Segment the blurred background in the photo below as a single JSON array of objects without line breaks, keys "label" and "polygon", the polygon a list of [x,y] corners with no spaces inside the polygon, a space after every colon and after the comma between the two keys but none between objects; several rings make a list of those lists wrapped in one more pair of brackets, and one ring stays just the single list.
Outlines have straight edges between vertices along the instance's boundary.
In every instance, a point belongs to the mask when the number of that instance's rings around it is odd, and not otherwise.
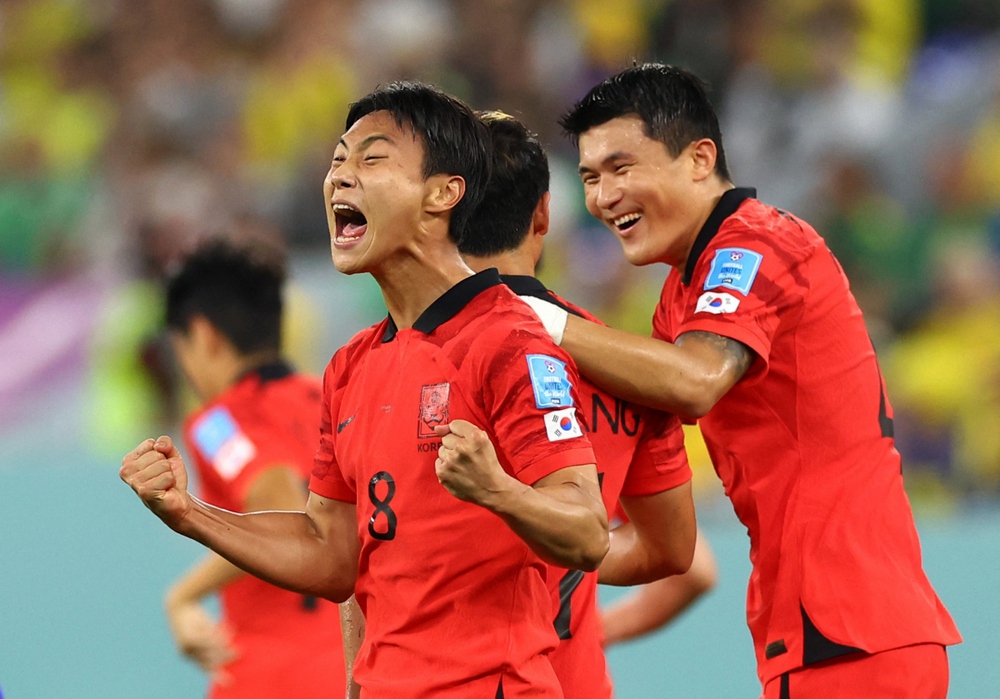
[{"label": "blurred background", "polygon": [[[350,102],[386,80],[410,78],[432,81],[482,109],[500,108],[519,117],[540,135],[551,156],[554,218],[542,276],[554,288],[617,327],[645,333],[667,268],[632,269],[621,260],[618,244],[584,211],[574,152],[555,119],[597,81],[637,60],[660,60],[690,67],[711,85],[736,185],[757,187],[760,199],[806,217],[824,236],[848,272],[886,374],[906,480],[921,531],[927,571],[967,640],[952,651],[953,697],[995,697],[1000,675],[996,657],[1000,570],[1000,45],[1000,3],[992,0],[0,0],[0,496],[0,691],[7,697],[194,697],[204,692],[204,679],[174,652],[160,608],[166,584],[199,555],[198,547],[173,535],[147,514],[116,476],[122,454],[146,436],[178,431],[178,421],[192,405],[162,340],[160,280],[183,251],[211,234],[277,242],[290,252],[288,351],[301,368],[319,373],[337,346],[386,312],[372,280],[339,276],[332,267],[320,185]],[[674,626],[650,638],[611,651],[620,697],[755,697],[758,690],[743,612],[749,545],[718,485],[696,431],[688,434],[701,522],[719,557],[720,586]]]}]

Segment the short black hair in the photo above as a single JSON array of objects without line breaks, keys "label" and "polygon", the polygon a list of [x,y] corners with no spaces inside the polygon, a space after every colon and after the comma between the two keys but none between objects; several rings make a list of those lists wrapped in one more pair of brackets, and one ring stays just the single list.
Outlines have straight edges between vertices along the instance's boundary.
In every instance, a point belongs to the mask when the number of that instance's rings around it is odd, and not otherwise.
[{"label": "short black hair", "polygon": [[349,129],[361,118],[377,111],[388,111],[400,127],[409,127],[421,138],[424,149],[423,171],[425,178],[438,174],[459,175],[465,180],[465,194],[452,211],[450,220],[449,235],[456,244],[460,243],[462,233],[470,216],[481,200],[490,176],[490,151],[489,136],[485,126],[470,107],[460,100],[431,85],[415,82],[393,82],[376,90],[350,105],[345,130]]},{"label": "short black hair", "polygon": [[203,244],[183,260],[178,271],[166,281],[166,324],[169,329],[186,333],[195,315],[204,316],[244,355],[266,350],[280,351],[283,304],[282,289],[286,276],[284,257],[278,250],[262,247],[240,246],[222,239],[213,239]]},{"label": "short black hair", "polygon": [[550,171],[547,157],[536,136],[515,118],[502,112],[492,111],[479,115],[489,130],[492,146],[492,173],[484,197],[469,221],[460,246],[460,253],[477,256],[489,256],[518,248],[527,235],[535,208],[549,188]]},{"label": "short black hair", "polygon": [[715,172],[727,182],[731,179],[725,157],[718,117],[709,99],[706,84],[691,72],[675,66],[656,63],[648,63],[631,67],[605,80],[596,86],[559,120],[559,124],[574,141],[584,132],[618,117],[636,116],[644,122],[646,136],[664,143],[672,157],[677,157],[690,143],[708,137],[715,143],[717,150]]}]

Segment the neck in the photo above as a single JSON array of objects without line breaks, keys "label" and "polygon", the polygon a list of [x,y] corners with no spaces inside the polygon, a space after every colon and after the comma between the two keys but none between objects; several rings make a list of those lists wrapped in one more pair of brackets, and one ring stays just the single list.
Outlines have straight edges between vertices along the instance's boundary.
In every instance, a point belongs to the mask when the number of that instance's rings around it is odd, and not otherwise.
[{"label": "neck", "polygon": [[214,379],[207,392],[211,395],[201,396],[204,401],[212,400],[236,384],[244,374],[261,366],[281,360],[282,356],[279,350],[262,350],[249,354],[239,354],[234,351],[220,357],[212,368],[211,374]]},{"label": "neck", "polygon": [[424,245],[408,250],[406,255],[399,256],[372,273],[379,285],[388,311],[398,329],[409,328],[432,303],[456,284],[472,275],[472,270],[465,264],[453,243],[447,240],[437,245]]},{"label": "neck", "polygon": [[713,211],[724,194],[735,187],[731,182],[725,181],[713,176],[698,193],[693,203],[695,215],[692,219],[692,226],[687,232],[685,239],[685,246],[679,261],[667,261],[671,266],[683,273],[692,250],[696,239]]},{"label": "neck", "polygon": [[501,275],[535,276],[535,257],[527,251],[523,247],[509,251],[505,251],[496,255],[482,257],[474,256],[465,256],[466,263],[475,271],[479,272],[492,267],[496,267]]}]

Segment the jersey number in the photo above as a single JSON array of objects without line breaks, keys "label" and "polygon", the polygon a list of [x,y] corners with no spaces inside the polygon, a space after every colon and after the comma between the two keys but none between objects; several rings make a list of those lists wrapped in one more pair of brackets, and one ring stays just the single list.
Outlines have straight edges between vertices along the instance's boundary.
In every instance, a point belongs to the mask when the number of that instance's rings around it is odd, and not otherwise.
[{"label": "jersey number", "polygon": [[[368,523],[368,529],[371,536],[376,539],[386,541],[394,539],[396,533],[397,523],[396,515],[389,505],[395,494],[396,488],[394,480],[388,472],[380,471],[371,478],[368,489],[370,499],[375,508]],[[378,498],[377,487],[382,480],[387,484],[387,490],[384,498]],[[384,518],[385,524],[382,532],[375,526],[381,514]]]}]

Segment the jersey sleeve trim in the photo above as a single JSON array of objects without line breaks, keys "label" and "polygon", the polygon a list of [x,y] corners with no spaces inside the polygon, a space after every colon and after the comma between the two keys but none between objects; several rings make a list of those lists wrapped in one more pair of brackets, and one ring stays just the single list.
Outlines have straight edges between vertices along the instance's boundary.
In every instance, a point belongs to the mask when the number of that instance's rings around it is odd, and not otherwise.
[{"label": "jersey sleeve trim", "polygon": [[520,481],[529,485],[533,485],[543,478],[561,469],[592,464],[596,464],[593,448],[587,445],[572,448],[555,453],[549,453],[533,461],[529,465],[517,472],[516,476]]},{"label": "jersey sleeve trim", "polygon": [[310,477],[309,490],[321,496],[326,498],[354,504],[357,500],[356,493],[344,484],[332,483],[328,481],[318,478],[315,475]]},{"label": "jersey sleeve trim", "polygon": [[691,481],[693,475],[689,465],[685,464],[683,468],[674,469],[667,473],[654,475],[642,478],[631,478],[622,489],[620,495],[626,497],[638,497],[659,494],[673,489]]},{"label": "jersey sleeve trim", "polygon": [[771,346],[767,338],[760,334],[754,332],[745,326],[732,323],[719,322],[708,318],[694,318],[684,322],[676,333],[678,338],[684,333],[697,331],[708,332],[732,339],[742,343],[751,349],[762,363],[758,365],[755,361],[746,375],[755,379],[763,378],[767,371]]}]

